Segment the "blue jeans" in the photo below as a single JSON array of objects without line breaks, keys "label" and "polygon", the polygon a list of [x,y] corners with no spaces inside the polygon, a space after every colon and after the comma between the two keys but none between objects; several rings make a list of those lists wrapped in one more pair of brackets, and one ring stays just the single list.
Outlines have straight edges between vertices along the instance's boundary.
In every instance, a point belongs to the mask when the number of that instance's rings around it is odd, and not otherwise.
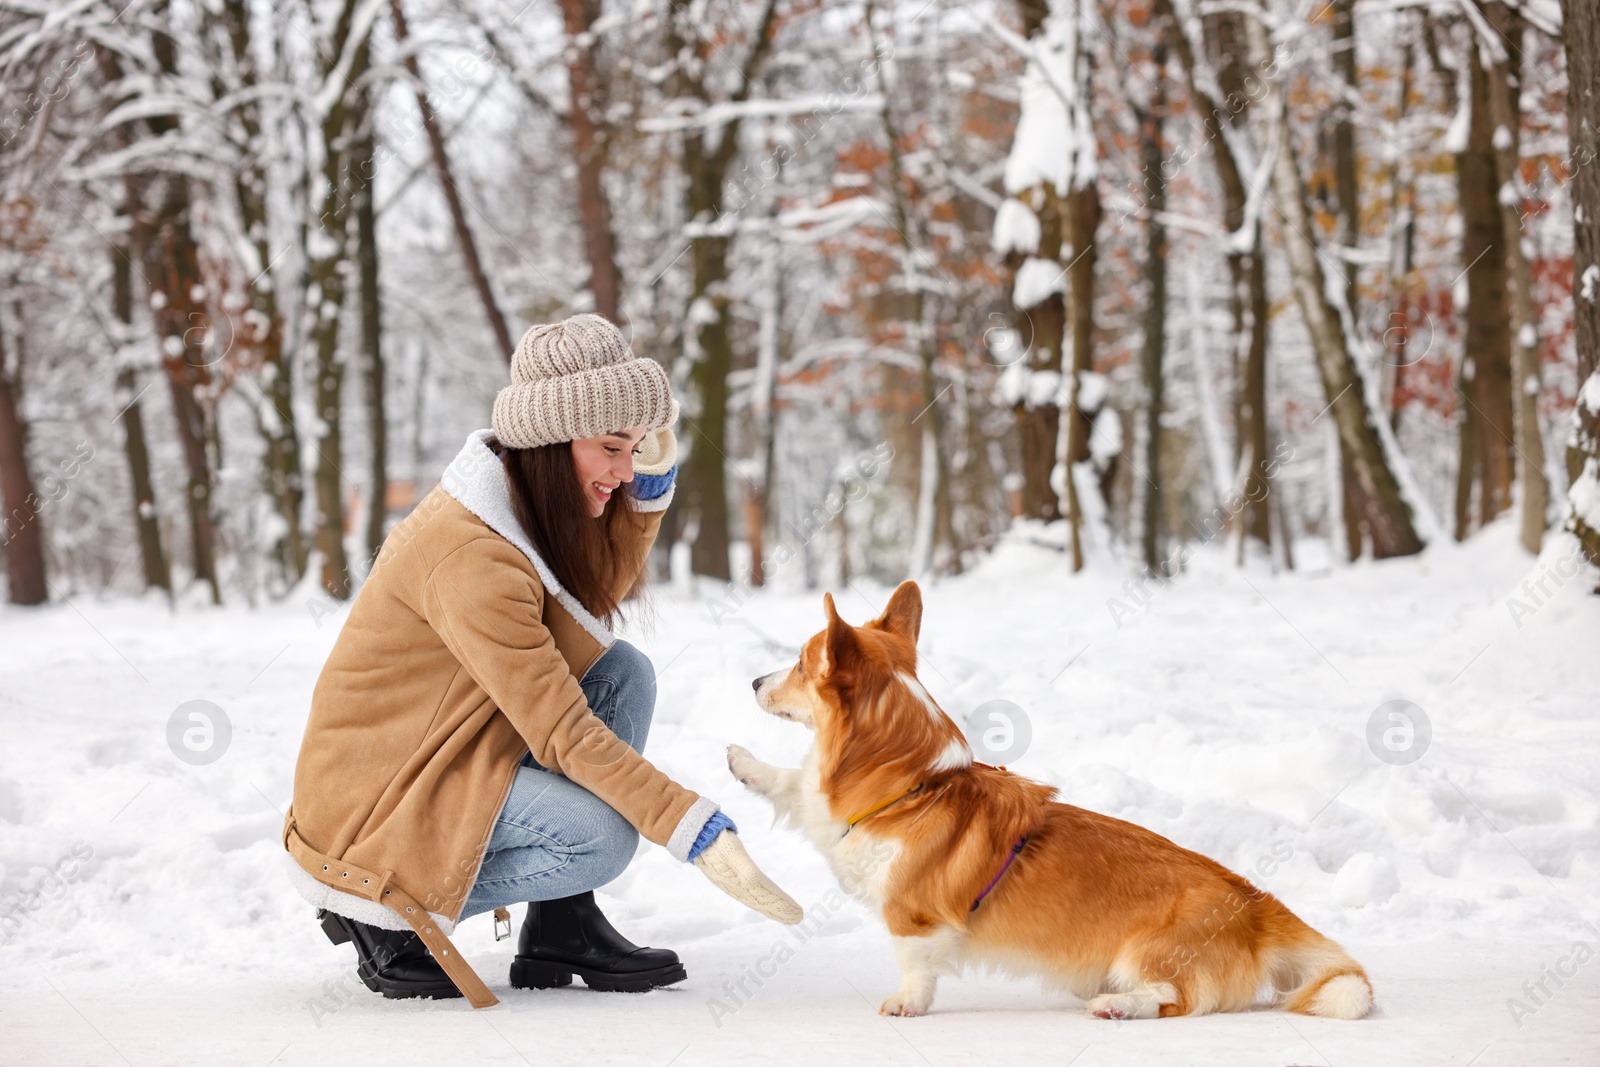
[{"label": "blue jeans", "polygon": [[[461,918],[521,902],[556,899],[583,893],[613,881],[626,868],[636,852],[640,835],[621,815],[594,794],[537,763],[529,753],[517,769],[510,793],[491,833],[485,857],[461,913]],[[636,751],[642,752],[651,723],[656,695],[655,670],[647,655],[620,638],[587,671],[579,683],[594,714]]]}]

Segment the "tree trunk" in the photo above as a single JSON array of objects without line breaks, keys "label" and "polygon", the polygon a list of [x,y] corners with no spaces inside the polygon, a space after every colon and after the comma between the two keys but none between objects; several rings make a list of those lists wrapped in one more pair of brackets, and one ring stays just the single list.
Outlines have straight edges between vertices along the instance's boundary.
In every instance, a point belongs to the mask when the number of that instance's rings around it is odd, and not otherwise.
[{"label": "tree trunk", "polygon": [[[1345,250],[1353,251],[1358,247],[1360,233],[1359,184],[1354,125],[1352,121],[1353,102],[1358,93],[1354,12],[1355,0],[1333,0],[1333,38],[1332,63],[1343,84],[1345,98],[1337,104],[1334,131],[1334,159],[1335,185],[1338,209],[1338,240]],[[1346,257],[1344,261],[1346,298],[1353,320],[1358,321],[1358,268],[1354,260]]]},{"label": "tree trunk", "polygon": [[272,256],[264,134],[259,101],[250,95],[260,82],[251,36],[248,0],[222,0],[220,15],[238,75],[241,98],[233,110],[245,159],[234,175],[234,191],[245,240],[249,246],[247,294],[250,309],[241,338],[254,357],[261,386],[257,421],[264,439],[264,481],[271,500],[285,526],[275,552],[288,584],[295,585],[304,575],[309,555],[302,518],[304,487],[300,463],[300,442],[293,399],[294,364],[284,351],[283,321],[271,272]]},{"label": "tree trunk", "polygon": [[[911,236],[913,228],[898,134],[890,105],[890,87],[880,73],[879,81],[883,102],[879,113],[889,161],[889,183],[911,305],[909,334],[915,337],[919,362],[919,413],[913,420],[919,435],[918,497],[910,573],[917,578],[940,571],[943,564],[960,557],[953,539],[947,456],[942,446],[944,416],[938,402],[940,395],[936,375],[937,343],[937,311],[928,299],[927,288],[917,277],[919,249]],[[866,22],[874,56],[879,54],[868,8]],[[940,548],[945,550],[945,560],[939,558]]]},{"label": "tree trunk", "polygon": [[1503,248],[1505,233],[1499,209],[1490,77],[1471,51],[1467,57],[1471,95],[1468,146],[1457,158],[1460,209],[1463,221],[1462,253],[1468,294],[1463,326],[1464,356],[1471,388],[1463,395],[1479,424],[1469,430],[1476,439],[1479,476],[1478,523],[1484,526],[1510,506],[1513,468],[1513,427],[1510,360],[1512,344],[1508,298],[1508,259]]},{"label": "tree trunk", "polygon": [[[697,524],[690,554],[692,572],[725,581],[730,580],[729,544],[730,540],[726,474],[728,376],[732,363],[729,298],[726,289],[729,238],[725,234],[698,232],[690,236],[692,283],[683,336],[684,356],[690,365],[689,386],[698,410],[694,418],[684,417],[684,424],[693,432],[681,470],[686,506]],[[708,226],[722,218],[725,174],[737,153],[741,122],[735,117],[720,125],[720,137],[712,138],[708,127],[693,125],[683,133],[681,165],[686,183],[685,215],[692,226]],[[676,94],[710,104],[711,94],[700,74],[720,50],[695,31],[694,22],[701,10],[689,0],[673,0],[667,24],[667,54],[680,58]],[[748,99],[755,72],[772,45],[777,0],[767,1],[730,102]],[[680,60],[693,55],[696,68],[688,69]]]},{"label": "tree trunk", "polygon": [[[1064,517],[1060,501],[1051,482],[1060,431],[1061,409],[1055,402],[1037,403],[1026,389],[1012,404],[1018,433],[1021,474],[1021,516],[1049,523]],[[1029,379],[1038,373],[1061,375],[1066,331],[1066,305],[1063,291],[1051,291],[1043,301],[1028,308],[1013,308],[1013,322],[1023,343],[1023,351],[1017,358],[1024,360]],[[1066,209],[1059,191],[1049,181],[1017,194],[1039,221],[1040,241],[1031,254],[1047,262],[1059,262],[1066,243]],[[1048,0],[1019,0],[1018,5],[1024,36],[1039,48],[1049,10]],[[1016,251],[1008,252],[1014,290],[1015,272],[1030,254]]]},{"label": "tree trunk", "polygon": [[[133,219],[132,242],[149,285],[148,294],[187,475],[186,503],[189,516],[194,580],[209,583],[213,604],[222,603],[215,565],[216,522],[212,513],[213,465],[210,451],[217,443],[212,418],[210,359],[206,344],[210,331],[197,245],[192,228],[192,199],[187,176],[166,173],[153,178],[156,208]],[[153,8],[152,52],[164,76],[179,77],[175,41],[161,26],[168,16],[165,0]],[[178,129],[176,115],[159,114],[147,120],[152,133],[159,138]]]},{"label": "tree trunk", "polygon": [[[318,513],[316,545],[321,557],[321,586],[330,596],[342,600],[352,595],[353,583],[345,543],[346,514],[342,470],[342,389],[345,364],[340,345],[341,323],[346,293],[346,266],[350,256],[350,222],[354,189],[353,142],[362,121],[363,106],[352,88],[336,94],[320,123],[322,197],[315,225],[319,231],[307,252],[311,299],[308,341],[315,363],[314,402],[318,420],[315,489]],[[354,1],[346,0],[322,42],[321,73],[324,80],[341,76],[335,68],[351,37]],[[355,43],[356,52],[345,81],[354,84],[366,74],[370,60],[370,39]]]},{"label": "tree trunk", "polygon": [[[1343,250],[1354,251],[1358,245],[1360,228],[1358,163],[1356,155],[1354,124],[1351,120],[1352,102],[1358,91],[1354,13],[1354,0],[1333,0],[1333,38],[1332,63],[1342,82],[1345,95],[1337,104],[1333,138],[1335,187],[1338,212],[1337,239]],[[1341,479],[1344,502],[1343,510],[1347,558],[1353,560],[1361,557],[1363,546],[1362,517],[1366,509],[1353,464],[1341,437]],[[1345,299],[1349,312],[1349,327],[1357,330],[1359,321],[1358,270],[1353,259],[1343,256]]]},{"label": "tree trunk", "polygon": [[403,64],[412,79],[423,126],[428,138],[432,157],[467,269],[504,359],[509,363],[514,346],[506,321],[499,308],[485,270],[458,191],[446,149],[443,133],[431,104],[427,98],[415,53],[408,50],[408,32],[401,0],[389,0],[394,33],[403,54]]},{"label": "tree trunk", "polygon": [[1157,45],[1155,83],[1148,112],[1139,114],[1144,181],[1146,192],[1147,237],[1144,272],[1147,290],[1144,316],[1141,364],[1146,392],[1145,478],[1142,535],[1142,547],[1146,569],[1152,573],[1160,573],[1164,536],[1161,463],[1162,432],[1161,423],[1164,395],[1163,363],[1167,285],[1166,266],[1166,232],[1159,215],[1166,210],[1166,188],[1163,167],[1163,125],[1166,107],[1164,50]]},{"label": "tree trunk", "polygon": [[385,364],[381,336],[381,310],[379,280],[379,264],[374,199],[375,175],[374,94],[367,94],[362,103],[361,133],[356,139],[353,154],[358,179],[354,195],[356,223],[362,363],[365,376],[369,439],[369,506],[366,518],[365,544],[368,568],[375,563],[386,533],[388,483],[387,474],[387,413],[385,395]]},{"label": "tree trunk", "polygon": [[20,606],[43,604],[48,598],[44,551],[44,537],[41,516],[43,502],[37,495],[27,463],[28,428],[20,410],[21,358],[20,351],[15,370],[8,366],[4,335],[0,329],[0,502],[4,509],[0,530],[7,564],[9,601]]},{"label": "tree trunk", "polygon": [[[1412,327],[1416,319],[1419,280],[1413,277],[1416,234],[1415,195],[1412,178],[1407,173],[1402,155],[1396,151],[1389,167],[1391,223],[1389,237],[1391,245],[1391,277],[1388,324],[1382,335],[1389,376],[1386,407],[1392,428],[1398,437],[1404,407],[1405,383],[1409,368],[1427,354],[1412,356]],[[1413,90],[1414,46],[1408,39],[1402,48],[1401,73],[1396,85],[1395,129],[1404,129]]]},{"label": "tree trunk", "polygon": [[1514,44],[1523,38],[1523,17],[1497,0],[1485,3],[1479,4],[1497,37],[1491,41],[1479,41],[1479,52],[1489,70],[1491,115],[1498,134],[1493,145],[1497,198],[1510,291],[1513,379],[1511,386],[1516,474],[1521,485],[1521,543],[1530,553],[1538,554],[1546,526],[1548,495],[1538,404],[1540,383],[1538,312],[1532,290],[1531,268],[1522,246],[1521,207],[1517,171],[1520,158],[1520,49]]},{"label": "tree trunk", "polygon": [[[112,340],[116,367],[115,394],[124,431],[124,452],[133,492],[134,520],[138,536],[145,589],[160,588],[171,598],[173,591],[171,571],[163,543],[150,466],[147,436],[143,421],[137,370],[126,362],[120,350],[137,336],[134,324],[133,259],[140,254],[132,238],[143,212],[143,181],[133,173],[124,176],[124,199],[121,212],[128,236],[112,241],[110,259],[112,267],[112,312],[118,327]],[[113,85],[122,78],[121,63],[113,52],[102,48],[96,50],[97,62],[107,83]],[[114,144],[125,150],[133,141],[131,124],[122,124],[112,134]]]},{"label": "tree trunk", "polygon": [[[1262,230],[1254,222],[1250,254],[1229,254],[1230,301],[1235,333],[1235,366],[1239,384],[1236,403],[1237,439],[1242,455],[1244,508],[1241,516],[1246,534],[1270,552],[1272,540],[1271,484],[1268,475],[1268,426],[1265,383],[1269,312]],[[1205,20],[1209,52],[1219,57],[1219,68],[1213,75],[1210,61],[1197,51],[1186,27],[1178,19],[1171,0],[1156,0],[1156,12],[1165,19],[1165,37],[1188,74],[1190,104],[1200,117],[1224,197],[1224,223],[1235,234],[1246,224],[1247,189],[1230,138],[1232,125],[1242,122],[1248,100],[1243,81],[1248,49],[1244,39],[1243,18],[1238,12],[1222,12]],[[1240,105],[1237,112],[1214,99],[1204,86],[1214,83]]]},{"label": "tree trunk", "polygon": [[1084,535],[1081,502],[1073,473],[1077,466],[1089,459],[1089,440],[1093,414],[1084,409],[1080,401],[1080,389],[1085,377],[1093,368],[1092,337],[1093,327],[1094,274],[1097,259],[1095,237],[1101,213],[1097,187],[1092,181],[1070,193],[1068,219],[1073,255],[1068,271],[1070,294],[1069,310],[1072,335],[1072,361],[1065,441],[1065,479],[1069,509],[1072,568],[1074,572],[1081,571],[1085,563],[1082,543]]},{"label": "tree trunk", "polygon": [[[1453,525],[1453,538],[1464,542],[1471,533],[1474,487],[1490,485],[1483,461],[1487,452],[1482,436],[1489,431],[1477,394],[1477,362],[1490,363],[1484,338],[1493,333],[1493,316],[1480,320],[1495,307],[1492,281],[1474,273],[1479,262],[1498,258],[1488,254],[1499,232],[1480,205],[1469,202],[1483,193],[1483,178],[1493,167],[1486,163],[1473,138],[1478,137],[1485,105],[1471,76],[1478,73],[1478,64],[1469,60],[1468,140],[1455,157],[1459,212],[1462,218],[1462,273],[1467,282],[1468,298],[1461,316],[1463,344],[1455,379],[1459,415]],[[1459,89],[1459,68],[1449,64],[1439,42],[1441,23],[1423,11],[1421,41],[1447,110],[1455,116],[1462,105]],[[1502,330],[1504,326],[1504,287],[1499,290]]]},{"label": "tree trunk", "polygon": [[[1060,500],[1050,480],[1056,461],[1056,447],[1061,428],[1061,407],[1053,401],[1037,402],[1028,389],[1013,404],[1019,439],[1022,478],[1022,516],[1048,523],[1063,518]],[[1025,350],[1018,358],[1024,360],[1030,381],[1035,374],[1061,375],[1066,337],[1066,308],[1064,292],[1057,290],[1032,307],[1015,309]],[[1040,240],[1035,255],[1046,262],[1059,262],[1066,244],[1065,205],[1052,184],[1044,183],[1031,193],[1031,205],[1040,225]],[[1028,257],[1015,257],[1019,264]]]},{"label": "tree trunk", "polygon": [[[119,356],[115,392],[124,432],[124,450],[133,491],[134,521],[138,534],[145,589],[157,588],[172,594],[171,576],[162,543],[158,512],[156,508],[147,441],[139,398],[138,375],[134,368],[121,362]],[[133,333],[132,266],[127,245],[115,244],[111,252],[113,275],[113,312],[120,329],[116,342],[120,347]],[[125,217],[132,218],[139,208],[131,198],[124,210]],[[136,184],[130,177],[129,184],[133,188]]]},{"label": "tree trunk", "polygon": [[561,0],[564,27],[568,37],[568,77],[571,102],[569,112],[577,174],[579,216],[590,270],[590,284],[595,312],[620,325],[621,280],[616,260],[611,209],[604,182],[608,151],[607,129],[603,117],[605,112],[596,59],[601,36],[590,31],[601,10],[599,0]]},{"label": "tree trunk", "polygon": [[1568,124],[1573,174],[1570,188],[1574,209],[1574,312],[1579,392],[1567,454],[1568,475],[1572,482],[1568,493],[1569,509],[1564,528],[1578,537],[1589,564],[1600,568],[1600,165],[1600,42],[1600,9],[1590,0],[1563,0],[1566,57],[1568,65]]},{"label": "tree trunk", "polygon": [[1363,520],[1365,506],[1348,449],[1341,434],[1337,439],[1338,444],[1340,480],[1338,488],[1341,498],[1342,531],[1347,561],[1357,561],[1363,554],[1365,542]]},{"label": "tree trunk", "polygon": [[[1282,81],[1276,83],[1272,111],[1284,132],[1272,165],[1273,188],[1295,296],[1313,346],[1329,407],[1362,497],[1364,522],[1375,559],[1414,554],[1423,548],[1410,503],[1405,498],[1379,433],[1344,323],[1329,298],[1302,175],[1292,147],[1292,130]],[[1266,69],[1272,61],[1260,23],[1252,22],[1250,34],[1258,67]]]},{"label": "tree trunk", "polygon": [[[1247,347],[1242,387],[1241,416],[1239,433],[1244,442],[1246,469],[1242,490],[1245,501],[1243,513],[1245,534],[1270,554],[1272,547],[1272,515],[1270,500],[1268,413],[1266,395],[1266,359],[1270,310],[1266,280],[1266,262],[1261,230],[1257,224],[1253,249],[1242,265],[1246,280],[1246,301],[1240,302],[1249,309],[1246,325],[1241,328],[1236,311],[1236,329],[1247,329]],[[1242,258],[1234,255],[1230,263],[1231,273],[1237,280],[1237,269],[1232,266]],[[1284,545],[1286,565],[1292,567],[1289,557],[1290,548],[1286,539]]]},{"label": "tree trunk", "polygon": [[[762,472],[759,484],[750,496],[752,506],[747,511],[747,528],[751,551],[749,583],[754,589],[765,585],[764,550],[766,528],[771,523],[776,473],[778,418],[776,399],[783,305],[782,241],[774,238],[769,243],[763,265],[763,296],[757,350],[757,377],[752,404],[755,434],[760,444]],[[777,204],[775,200],[768,216],[770,222],[776,223]],[[769,233],[777,234],[776,225]]]},{"label": "tree trunk", "polygon": [[[729,331],[729,310],[724,286],[727,276],[727,237],[701,236],[692,241],[692,294],[685,326],[690,391],[699,401],[695,419],[683,419],[694,433],[682,468],[688,507],[696,518],[696,531],[690,554],[692,572],[725,581],[730,580],[728,487],[726,482],[728,376],[733,361]],[[701,133],[691,132],[684,135],[690,218],[709,224],[721,214],[723,170],[715,166],[713,154],[706,151]]]},{"label": "tree trunk", "polygon": [[165,186],[152,217],[134,226],[135,246],[139,249],[143,273],[151,284],[150,299],[187,476],[187,500],[194,579],[210,584],[214,604],[222,603],[215,570],[215,520],[211,508],[213,481],[209,446],[212,438],[209,358],[204,344],[209,322],[203,303],[193,297],[201,288],[197,249],[191,229],[191,201],[187,178],[169,174],[157,183]]},{"label": "tree trunk", "polygon": [[1453,535],[1457,542],[1464,542],[1472,531],[1471,514],[1472,493],[1479,476],[1480,443],[1477,436],[1482,431],[1482,420],[1469,400],[1473,384],[1469,374],[1470,365],[1464,358],[1458,369],[1456,381],[1457,396],[1461,410],[1458,438],[1458,464],[1455,485]]},{"label": "tree trunk", "polygon": [[[1018,433],[1022,480],[1021,493],[1021,516],[1049,523],[1062,518],[1061,503],[1051,483],[1051,473],[1056,461],[1056,442],[1061,429],[1061,407],[1054,402],[1035,403],[1026,391],[1012,405]],[[1022,327],[1018,332],[1027,347],[1021,356],[1031,378],[1038,373],[1061,375],[1066,325],[1065,295],[1057,290],[1029,309],[1015,309],[1015,315]],[[1051,185],[1042,186],[1043,209],[1035,212],[1040,221],[1041,235],[1037,256],[1047,261],[1059,260],[1064,243],[1063,203]]]}]

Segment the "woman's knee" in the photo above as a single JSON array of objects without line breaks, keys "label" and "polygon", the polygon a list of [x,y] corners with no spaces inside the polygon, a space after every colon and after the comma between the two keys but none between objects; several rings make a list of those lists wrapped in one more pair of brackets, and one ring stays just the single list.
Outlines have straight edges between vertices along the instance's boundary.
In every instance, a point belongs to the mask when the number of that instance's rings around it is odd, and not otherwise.
[{"label": "woman's knee", "polygon": [[618,639],[583,679],[586,686],[598,690],[604,687],[603,700],[609,707],[595,709],[613,731],[637,751],[642,751],[651,724],[657,693],[655,670],[650,658],[630,642]]},{"label": "woman's knee", "polygon": [[640,837],[637,830],[613,809],[606,807],[604,815],[598,816],[599,830],[584,858],[590,877],[584,880],[593,882],[595,886],[607,884],[621,875],[636,854]]},{"label": "woman's knee", "polygon": [[657,693],[654,665],[649,656],[630,642],[619,638],[607,652],[607,671],[618,681],[619,687],[625,687],[644,699],[646,703],[653,705]]}]

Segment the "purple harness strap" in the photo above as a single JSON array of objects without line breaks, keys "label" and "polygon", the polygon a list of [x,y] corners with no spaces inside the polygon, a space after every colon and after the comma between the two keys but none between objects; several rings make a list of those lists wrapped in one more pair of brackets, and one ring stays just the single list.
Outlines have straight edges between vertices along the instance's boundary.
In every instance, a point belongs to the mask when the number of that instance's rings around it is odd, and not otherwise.
[{"label": "purple harness strap", "polygon": [[1011,849],[1009,854],[1000,870],[974,900],[969,908],[969,914],[977,909],[984,899],[995,887],[1008,870],[1028,841],[1028,835],[1024,834]]}]

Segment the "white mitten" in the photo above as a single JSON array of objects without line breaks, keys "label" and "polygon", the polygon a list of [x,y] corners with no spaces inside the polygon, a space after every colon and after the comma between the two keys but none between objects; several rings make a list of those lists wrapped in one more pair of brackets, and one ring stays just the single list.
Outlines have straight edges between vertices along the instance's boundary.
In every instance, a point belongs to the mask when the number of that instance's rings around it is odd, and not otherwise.
[{"label": "white mitten", "polygon": [[692,861],[717,887],[734,899],[770,918],[787,925],[798,924],[804,916],[802,907],[757,867],[734,832],[725,829]]},{"label": "white mitten", "polygon": [[677,462],[677,441],[672,427],[677,421],[679,410],[677,400],[670,401],[670,417],[666,425],[646,435],[639,445],[639,451],[634,458],[633,469],[636,474],[648,476],[666,475]]}]

